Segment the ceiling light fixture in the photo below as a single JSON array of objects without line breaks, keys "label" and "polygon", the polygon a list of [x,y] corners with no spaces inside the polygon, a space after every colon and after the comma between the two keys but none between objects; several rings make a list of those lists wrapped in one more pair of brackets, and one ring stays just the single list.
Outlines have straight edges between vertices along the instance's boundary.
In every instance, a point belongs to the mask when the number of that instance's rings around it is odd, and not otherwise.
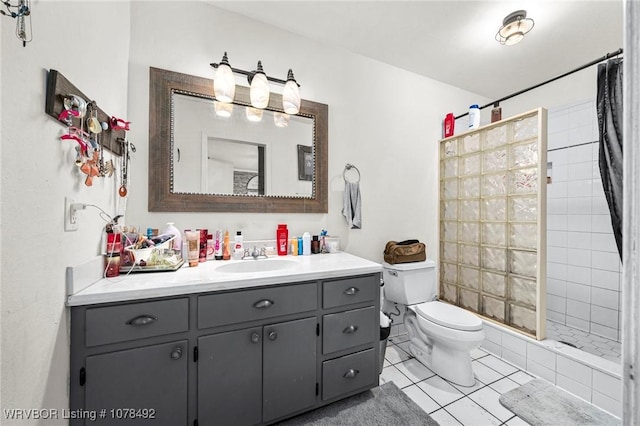
[{"label": "ceiling light fixture", "polygon": [[534,26],[534,21],[530,18],[526,18],[527,14],[525,10],[518,10],[507,15],[503,20],[502,26],[496,34],[495,39],[503,45],[513,45],[521,41],[524,37]]},{"label": "ceiling light fixture", "polygon": [[[295,115],[299,113],[301,100],[300,99],[299,86],[294,77],[293,72],[290,68],[286,80],[279,79],[267,76],[264,72],[261,62],[258,60],[257,69],[253,71],[247,71],[230,67],[226,51],[220,63],[209,63],[213,68],[217,69],[216,78],[214,81],[214,90],[217,101],[224,102],[232,102],[235,95],[235,81],[232,74],[241,74],[246,76],[250,86],[250,93],[251,105],[255,108],[265,109],[268,105],[270,95],[269,82],[277,83],[285,86],[282,93],[282,99],[283,103],[282,108],[285,113]],[[226,70],[222,71],[227,67],[231,71],[230,75]]]}]

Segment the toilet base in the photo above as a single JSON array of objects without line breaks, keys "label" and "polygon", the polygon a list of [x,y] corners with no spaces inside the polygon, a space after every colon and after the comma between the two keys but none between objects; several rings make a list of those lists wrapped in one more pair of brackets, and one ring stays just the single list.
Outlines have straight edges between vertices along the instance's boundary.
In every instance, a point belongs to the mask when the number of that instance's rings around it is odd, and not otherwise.
[{"label": "toilet base", "polygon": [[475,379],[472,367],[470,351],[466,350],[458,350],[442,344],[432,344],[432,340],[427,337],[417,324],[415,315],[406,315],[405,320],[410,340],[409,341],[409,348],[411,352],[416,358],[420,362],[435,373],[445,379],[461,386],[470,387],[475,385]]}]

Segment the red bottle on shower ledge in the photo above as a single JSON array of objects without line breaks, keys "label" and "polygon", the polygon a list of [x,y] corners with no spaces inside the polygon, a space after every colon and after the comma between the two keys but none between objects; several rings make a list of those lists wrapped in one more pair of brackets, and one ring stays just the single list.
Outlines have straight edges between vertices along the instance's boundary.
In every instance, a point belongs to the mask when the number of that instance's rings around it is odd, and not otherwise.
[{"label": "red bottle on shower ledge", "polygon": [[286,256],[288,253],[288,230],[286,224],[279,224],[276,233],[277,255],[281,256]]}]

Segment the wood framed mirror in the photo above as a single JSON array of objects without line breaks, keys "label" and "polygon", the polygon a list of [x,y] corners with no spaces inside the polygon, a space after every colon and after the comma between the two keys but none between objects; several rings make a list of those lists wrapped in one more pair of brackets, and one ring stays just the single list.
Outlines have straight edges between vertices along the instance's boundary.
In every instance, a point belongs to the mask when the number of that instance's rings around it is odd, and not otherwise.
[{"label": "wood framed mirror", "polygon": [[[286,133],[276,129],[275,118],[282,119],[282,95],[271,93],[268,107],[262,111],[262,127],[258,128],[244,112],[250,104],[248,87],[237,86],[233,109],[237,112],[227,118],[235,121],[226,121],[215,113],[217,107],[213,87],[213,80],[151,67],[150,72],[149,116],[149,157],[148,210],[152,212],[238,212],[283,213],[326,213],[328,189],[327,165],[328,159],[328,105],[302,99],[299,115],[288,116]],[[298,180],[298,145],[307,145],[312,155],[312,180]],[[221,147],[251,147],[262,153],[257,157],[255,168],[240,161],[241,154],[230,155],[231,149]],[[246,191],[246,176],[260,175],[262,191]],[[183,104],[196,106],[197,110],[187,109]],[[232,128],[235,133],[220,133]],[[220,183],[219,176],[224,176],[225,184]],[[242,190],[234,191],[234,185]]]}]

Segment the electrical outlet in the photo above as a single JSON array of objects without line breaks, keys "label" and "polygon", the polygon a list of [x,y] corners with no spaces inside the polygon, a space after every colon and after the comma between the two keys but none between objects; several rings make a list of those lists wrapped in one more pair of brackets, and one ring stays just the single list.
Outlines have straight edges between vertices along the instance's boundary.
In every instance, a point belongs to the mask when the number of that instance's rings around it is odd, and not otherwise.
[{"label": "electrical outlet", "polygon": [[75,209],[72,210],[71,206],[75,203],[75,200],[69,197],[65,197],[64,225],[65,232],[76,231],[78,228],[78,223],[77,210]]}]

